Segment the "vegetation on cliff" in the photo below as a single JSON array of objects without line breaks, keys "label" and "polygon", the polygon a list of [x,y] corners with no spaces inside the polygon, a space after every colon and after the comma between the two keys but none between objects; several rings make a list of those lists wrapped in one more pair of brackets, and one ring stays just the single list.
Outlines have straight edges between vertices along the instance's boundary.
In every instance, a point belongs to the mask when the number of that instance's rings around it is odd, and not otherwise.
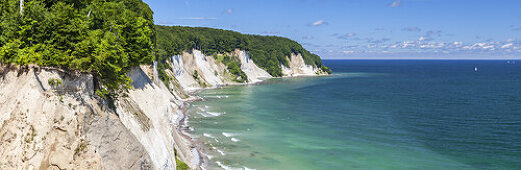
[{"label": "vegetation on cliff", "polygon": [[[181,53],[186,50],[197,49],[208,55],[222,54],[237,49],[248,51],[251,59],[259,66],[273,76],[282,76],[280,65],[288,65],[287,57],[293,53],[302,55],[306,64],[314,65],[327,71],[318,56],[309,52],[296,42],[286,38],[270,36],[247,35],[236,32],[217,29],[205,28],[154,26],[152,12],[148,5],[139,0],[0,0],[0,64],[13,64],[22,66],[30,64],[61,68],[65,70],[88,73],[93,75],[97,95],[107,98],[113,98],[123,90],[130,86],[130,79],[126,74],[131,67],[143,64],[149,64],[158,56],[158,66],[161,79],[170,79],[164,73],[164,69],[168,68],[165,61],[170,57]],[[247,81],[247,77],[240,69],[240,62],[230,59],[222,60],[231,73],[237,76],[237,81]]]},{"label": "vegetation on cliff", "polygon": [[292,53],[297,54],[301,54],[306,64],[310,65],[314,65],[327,71],[328,67],[323,67],[322,62],[319,56],[311,53],[303,48],[300,44],[287,38],[272,36],[249,35],[243,34],[237,32],[218,29],[195,27],[167,26],[156,26],[157,34],[157,54],[159,62],[163,62],[171,56],[181,54],[183,51],[195,49],[202,51],[206,55],[214,55],[218,53],[222,53],[231,52],[236,49],[248,51],[251,59],[260,67],[264,69],[273,76],[278,77],[282,76],[282,71],[279,64],[288,66],[289,62],[287,59]]},{"label": "vegetation on cliff", "polygon": [[16,0],[0,0],[0,63],[21,65],[36,64],[42,66],[58,67],[67,70],[92,73],[94,77],[94,83],[98,90],[97,94],[107,97],[116,95],[115,91],[129,87],[130,79],[126,74],[131,67],[152,62],[154,58],[153,49],[155,42],[155,33],[152,12],[148,5],[140,0],[29,0],[22,1]]}]

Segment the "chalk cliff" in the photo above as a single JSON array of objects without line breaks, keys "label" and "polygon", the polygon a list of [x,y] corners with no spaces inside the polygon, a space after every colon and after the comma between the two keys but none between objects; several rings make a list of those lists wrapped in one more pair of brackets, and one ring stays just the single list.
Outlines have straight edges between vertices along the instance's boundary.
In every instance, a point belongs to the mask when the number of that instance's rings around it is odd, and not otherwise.
[{"label": "chalk cliff", "polygon": [[[182,110],[188,106],[187,102],[198,98],[191,95],[195,90],[229,85],[252,84],[273,77],[255,64],[246,51],[236,50],[232,52],[218,55],[228,55],[240,62],[240,69],[248,76],[248,81],[242,83],[235,81],[235,75],[231,74],[227,67],[214,56],[205,56],[201,51],[193,50],[176,56],[172,56],[166,73],[172,78],[167,82],[159,81],[155,65],[145,65],[131,69],[128,74],[132,80],[132,88],[128,91],[127,96],[119,98],[114,104],[114,109],[109,108],[106,102],[93,94],[92,76],[88,74],[68,72],[57,69],[32,66],[25,68],[6,66],[0,67],[0,169],[172,169],[176,167],[176,157],[193,168],[198,168],[202,161],[198,149],[183,130],[189,128],[182,122],[186,118]],[[306,65],[300,54],[288,55],[289,66],[282,66],[284,76],[311,76],[328,74],[313,66]]]}]

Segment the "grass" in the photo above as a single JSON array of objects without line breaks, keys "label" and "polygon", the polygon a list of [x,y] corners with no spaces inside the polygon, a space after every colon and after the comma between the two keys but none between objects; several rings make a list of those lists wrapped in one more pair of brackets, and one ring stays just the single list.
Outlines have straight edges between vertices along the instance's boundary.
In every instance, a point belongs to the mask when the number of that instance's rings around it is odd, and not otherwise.
[{"label": "grass", "polygon": [[31,130],[30,134],[29,131],[26,136],[25,141],[26,143],[30,143],[35,139],[33,138],[37,135],[36,134],[35,130],[32,124],[30,127],[30,132]]},{"label": "grass", "polygon": [[188,165],[185,163],[181,161],[176,158],[176,169],[179,170],[188,170],[190,169]]},{"label": "grass", "polygon": [[82,139],[81,139],[78,145],[75,150],[74,155],[78,155],[80,153],[84,151],[87,146],[84,140]]}]

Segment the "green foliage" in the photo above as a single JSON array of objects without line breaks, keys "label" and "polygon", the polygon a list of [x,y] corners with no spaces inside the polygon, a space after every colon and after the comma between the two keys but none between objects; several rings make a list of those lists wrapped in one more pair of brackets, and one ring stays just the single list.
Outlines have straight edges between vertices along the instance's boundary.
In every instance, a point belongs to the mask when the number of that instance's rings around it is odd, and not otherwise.
[{"label": "green foliage", "polygon": [[34,64],[84,72],[93,74],[101,85],[101,89],[117,95],[123,89],[130,87],[130,79],[126,74],[131,67],[141,64],[151,63],[154,59],[153,49],[155,42],[155,29],[153,23],[152,12],[148,6],[140,0],[67,0],[62,1],[52,0],[25,0],[24,5],[23,15],[20,14],[20,0],[0,0],[0,62],[6,64],[14,64],[21,65]]},{"label": "green foliage", "polygon": [[31,125],[30,128],[30,132],[27,133],[24,140],[26,144],[27,143],[31,143],[34,139],[34,138],[37,134],[36,133],[33,125]]},{"label": "green foliage", "polygon": [[61,85],[62,85],[62,80],[60,79],[51,78],[48,80],[48,84],[53,88],[56,88]]},{"label": "green foliage", "polygon": [[199,81],[199,77],[198,72],[197,70],[194,70],[194,72],[192,76],[193,76],[194,80]]},{"label": "green foliage", "polygon": [[[287,38],[271,36],[247,35],[232,31],[218,29],[195,27],[165,26],[156,26],[157,36],[157,56],[160,63],[164,63],[170,56],[182,54],[183,51],[195,49],[202,51],[206,55],[222,54],[237,49],[248,51],[251,58],[258,66],[264,69],[273,76],[282,76],[281,64],[286,66],[290,65],[287,59],[292,53],[297,54],[301,54],[306,64],[314,65],[322,69],[322,62],[319,56],[311,53],[303,48],[300,44]],[[218,62],[221,59],[217,58]]]},{"label": "green foliage", "polygon": [[[235,80],[235,81],[239,82],[243,82],[248,81],[248,77],[247,76],[240,68],[241,65],[239,61],[235,60],[234,60],[229,56],[227,55],[223,55],[222,60],[222,62],[226,65],[228,70],[234,75],[237,76]],[[219,57],[218,59],[220,59]]]},{"label": "green foliage", "polygon": [[176,155],[176,169],[179,170],[188,170],[190,169],[189,166],[185,163],[181,161],[177,158],[177,151],[174,147],[174,155]]},{"label": "green foliage", "polygon": [[330,68],[323,65],[322,65],[321,69],[329,74],[333,73],[332,72],[332,70]]},{"label": "green foliage", "polygon": [[185,163],[176,158],[176,169],[179,170],[190,170],[189,166]]},{"label": "green foliage", "polygon": [[78,155],[86,149],[87,145],[84,139],[80,139],[80,140],[77,146],[74,151],[74,155]]}]

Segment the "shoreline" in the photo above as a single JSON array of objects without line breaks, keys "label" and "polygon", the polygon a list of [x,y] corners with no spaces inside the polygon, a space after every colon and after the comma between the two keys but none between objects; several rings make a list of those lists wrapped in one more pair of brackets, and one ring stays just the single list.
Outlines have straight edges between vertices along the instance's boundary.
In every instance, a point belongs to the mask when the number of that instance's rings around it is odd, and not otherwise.
[{"label": "shoreline", "polygon": [[[198,139],[191,136],[190,132],[193,131],[193,127],[189,126],[187,122],[190,118],[190,116],[187,112],[192,102],[203,101],[205,100],[196,94],[203,90],[220,89],[229,86],[239,86],[258,85],[266,83],[267,80],[276,79],[302,78],[321,77],[325,77],[332,76],[332,74],[320,74],[318,75],[299,75],[279,77],[273,77],[264,79],[250,83],[237,83],[217,85],[216,87],[204,88],[200,88],[192,90],[187,92],[189,96],[187,99],[182,99],[183,104],[180,108],[182,117],[178,122],[178,128],[173,130],[178,130],[178,132],[184,140],[189,141],[188,148],[178,148],[179,150],[190,151],[192,160],[194,161],[195,167],[190,167],[197,169],[207,169],[208,164],[210,160],[207,155],[207,148],[204,143],[200,142]],[[189,162],[185,162],[186,164],[191,165]]]}]

